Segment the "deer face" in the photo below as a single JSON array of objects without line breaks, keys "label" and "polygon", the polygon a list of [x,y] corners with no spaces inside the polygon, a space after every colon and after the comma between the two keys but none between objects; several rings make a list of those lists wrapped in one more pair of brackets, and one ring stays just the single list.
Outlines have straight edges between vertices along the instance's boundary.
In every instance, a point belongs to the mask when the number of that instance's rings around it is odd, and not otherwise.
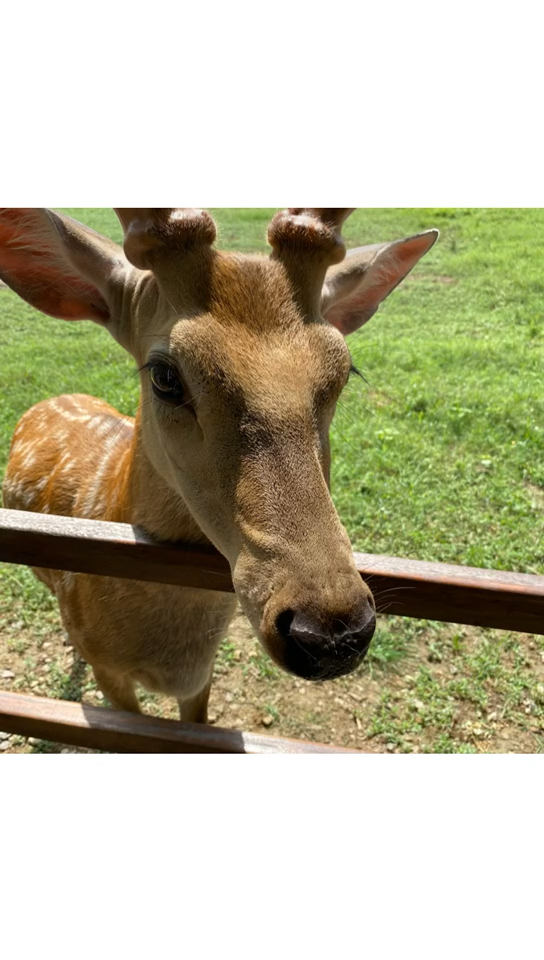
[{"label": "deer face", "polygon": [[[137,360],[142,381],[141,433],[145,454],[153,467],[180,498],[208,538],[228,558],[238,599],[267,651],[279,665],[307,679],[327,679],[351,672],[363,659],[375,629],[375,602],[354,566],[350,544],[329,495],[329,429],[338,399],[349,377],[351,360],[343,335],[367,321],[382,300],[436,240],[436,232],[377,247],[359,249],[344,261],[339,229],[347,211],[290,211],[274,218],[269,235],[274,251],[270,258],[230,255],[212,251],[213,223],[206,214],[182,211],[118,211],[125,229],[127,262],[119,248],[65,219],[50,214],[49,250],[62,248],[64,288],[53,311],[49,302],[41,307],[54,315],[85,314],[104,323]],[[6,246],[4,278],[21,293],[20,271],[13,280],[13,263],[30,255],[27,248],[18,252],[17,243]],[[39,256],[43,270],[56,258]],[[44,237],[43,222],[34,235]],[[43,286],[51,298],[51,280]]]},{"label": "deer face", "polygon": [[371,595],[356,571],[347,537],[336,514],[328,491],[329,453],[328,432],[337,401],[349,376],[351,360],[343,335],[319,316],[307,323],[295,303],[282,265],[264,259],[217,256],[212,266],[208,311],[193,317],[174,316],[158,337],[150,337],[142,366],[142,432],[146,452],[158,472],[181,497],[205,534],[230,561],[237,595],[266,649],[279,664],[305,677],[322,678],[348,672],[364,656],[374,630],[375,616]]}]

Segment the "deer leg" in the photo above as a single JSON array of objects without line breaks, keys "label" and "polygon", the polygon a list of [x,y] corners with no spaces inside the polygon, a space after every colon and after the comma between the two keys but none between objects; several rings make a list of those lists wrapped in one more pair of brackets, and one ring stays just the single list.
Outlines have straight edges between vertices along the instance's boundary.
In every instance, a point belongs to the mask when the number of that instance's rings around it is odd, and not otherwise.
[{"label": "deer leg", "polygon": [[207,713],[208,703],[211,685],[211,677],[210,680],[202,691],[194,697],[183,700],[178,699],[180,720],[206,724],[207,720]]},{"label": "deer leg", "polygon": [[102,667],[93,667],[94,675],[98,685],[103,693],[114,707],[118,709],[137,713],[141,713],[140,706],[135,691],[134,682],[128,677],[115,674]]}]

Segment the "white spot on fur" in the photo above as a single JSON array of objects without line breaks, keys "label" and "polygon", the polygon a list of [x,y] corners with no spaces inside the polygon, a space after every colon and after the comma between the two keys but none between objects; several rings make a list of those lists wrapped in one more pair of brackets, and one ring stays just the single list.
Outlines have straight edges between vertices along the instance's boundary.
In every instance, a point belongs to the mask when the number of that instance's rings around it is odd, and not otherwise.
[{"label": "white spot on fur", "polygon": [[38,459],[33,451],[25,456],[23,460],[21,465],[24,470],[28,470],[32,468],[35,464]]},{"label": "white spot on fur", "polygon": [[75,407],[79,412],[76,414],[72,413],[63,405],[55,399],[49,401],[50,407],[63,418],[73,422],[86,422],[91,419],[91,415],[78,405]]},{"label": "white spot on fur", "polygon": [[110,434],[115,427],[111,422],[106,420],[99,425],[97,429],[97,433],[100,438],[104,438]]},{"label": "white spot on fur", "polygon": [[103,497],[99,502],[97,498],[101,497],[103,482],[111,459],[116,452],[115,445],[104,453],[97,472],[94,477],[86,493],[85,499],[83,504],[85,511],[95,510],[100,509],[102,512],[105,508]]}]

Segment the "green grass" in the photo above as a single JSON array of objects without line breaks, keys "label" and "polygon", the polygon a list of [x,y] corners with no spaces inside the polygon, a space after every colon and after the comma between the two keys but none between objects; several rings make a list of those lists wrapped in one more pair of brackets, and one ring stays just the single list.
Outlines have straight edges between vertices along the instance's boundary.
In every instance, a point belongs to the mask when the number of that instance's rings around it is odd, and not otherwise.
[{"label": "green grass", "polygon": [[[543,737],[535,732],[535,724],[542,733],[544,717],[544,684],[538,681],[538,672],[522,639],[514,634],[491,630],[481,630],[476,641],[472,640],[467,651],[463,650],[463,637],[455,647],[451,633],[446,639],[441,634],[439,624],[428,621],[420,632],[426,635],[428,650],[450,646],[449,668],[441,676],[424,661],[412,662],[413,675],[404,677],[404,683],[395,687],[386,685],[371,719],[369,734],[384,739],[397,750],[410,752],[414,743],[427,741],[426,752],[477,752],[473,741],[483,744],[494,736],[495,724],[509,725],[521,734],[533,731],[533,750],[542,750]],[[455,651],[455,675],[451,675],[451,646]],[[544,643],[541,639],[535,645],[544,653]],[[427,661],[436,662],[434,656],[427,656]]]},{"label": "green grass", "polygon": [[[351,382],[341,400],[333,432],[333,495],[356,549],[496,568],[538,572],[544,570],[544,333],[544,210],[415,210],[359,210],[345,225],[348,244],[390,239],[438,225],[442,238],[407,281],[392,294],[369,324],[349,340],[352,354],[369,383]],[[134,413],[139,387],[133,362],[104,331],[90,323],[65,323],[41,316],[4,288],[0,292],[0,473],[5,465],[11,434],[19,416],[37,400],[63,392],[80,391],[103,397],[125,413]],[[242,250],[266,250],[265,233],[272,210],[216,210],[222,246]],[[121,232],[112,210],[65,211],[120,241]]]},{"label": "green grass", "polygon": [[439,243],[406,284],[398,289],[364,330],[352,338],[351,350],[370,384],[367,394],[357,385],[342,402],[334,437],[334,494],[355,546],[376,552],[539,573],[544,569],[544,391],[541,386],[544,367],[544,270],[544,210],[419,211],[413,228],[435,223],[443,232]]},{"label": "green grass", "polygon": [[[358,211],[345,225],[348,246],[388,240],[438,226],[442,237],[409,278],[390,296],[367,326],[350,338],[350,350],[367,383],[353,378],[341,400],[332,433],[332,493],[356,550],[543,574],[544,570],[544,209],[371,209]],[[65,392],[85,392],[102,397],[127,414],[135,413],[139,386],[133,362],[104,331],[91,323],[65,323],[39,315],[8,290],[0,288],[0,476],[4,469],[12,432],[20,415],[39,399]],[[418,679],[421,700],[434,716],[416,711],[394,725],[394,700],[378,709],[375,722],[398,743],[405,724],[417,731],[425,718],[441,731],[434,748],[453,749],[449,696],[485,706],[485,685],[495,679],[515,714],[524,692],[519,670],[509,679],[499,661],[505,650],[495,640],[478,661],[466,663],[464,680],[453,679],[438,693],[423,673]],[[0,564],[0,627],[16,617],[40,631],[55,617],[55,606],[46,589],[25,570]],[[266,251],[266,228],[273,210],[216,210],[221,247],[246,251]],[[372,650],[370,669],[396,669],[425,623],[382,619]],[[93,209],[65,211],[119,242],[122,234],[112,211]],[[261,678],[273,684],[278,672],[262,654],[254,658]],[[440,663],[441,642],[439,626],[433,627],[429,661]],[[218,658],[218,671],[227,670],[234,651],[226,642]],[[447,641],[463,655],[462,630]],[[68,679],[59,677],[59,693],[69,687]]]}]

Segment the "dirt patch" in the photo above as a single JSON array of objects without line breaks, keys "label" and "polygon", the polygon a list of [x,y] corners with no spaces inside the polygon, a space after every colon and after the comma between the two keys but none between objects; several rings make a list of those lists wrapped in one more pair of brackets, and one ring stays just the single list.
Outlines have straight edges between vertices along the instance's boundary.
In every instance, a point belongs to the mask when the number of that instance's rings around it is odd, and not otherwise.
[{"label": "dirt patch", "polygon": [[[323,684],[304,681],[284,674],[268,659],[243,616],[238,615],[218,654],[210,703],[210,722],[223,726],[358,748],[366,752],[441,752],[530,753],[544,751],[544,637],[384,617],[385,633],[378,631],[375,655],[352,676]],[[5,624],[0,640],[0,688],[96,704],[105,703],[89,668],[68,645],[60,625],[39,636],[16,619]],[[4,735],[0,742],[1,752],[81,752],[61,745]],[[146,713],[176,718],[175,702],[140,691],[142,706]]]}]

